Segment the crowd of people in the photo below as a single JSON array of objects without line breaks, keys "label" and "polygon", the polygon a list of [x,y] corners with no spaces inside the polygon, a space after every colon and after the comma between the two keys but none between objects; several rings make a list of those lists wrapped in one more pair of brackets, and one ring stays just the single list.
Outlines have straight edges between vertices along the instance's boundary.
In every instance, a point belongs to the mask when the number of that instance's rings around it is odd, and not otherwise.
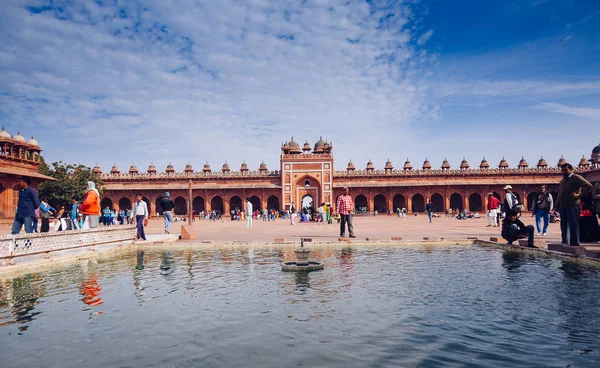
[{"label": "crowd of people", "polygon": [[[510,244],[518,239],[527,238],[529,244],[533,247],[535,236],[547,236],[549,223],[560,222],[562,243],[577,246],[582,242],[600,242],[600,229],[598,223],[600,212],[600,181],[593,185],[579,175],[573,172],[573,167],[568,163],[561,166],[563,177],[560,183],[557,199],[553,197],[546,185],[542,185],[530,204],[531,217],[535,217],[535,226],[525,224],[519,219],[526,209],[509,184],[504,187],[504,200],[500,201],[492,192],[488,194],[486,217],[488,227],[501,227],[501,234]],[[149,216],[147,204],[138,193],[132,209],[100,208],[100,197],[93,181],[89,181],[81,203],[74,197],[68,207],[61,205],[57,209],[51,206],[46,197],[38,198],[37,192],[30,187],[31,180],[25,176],[18,180],[19,192],[19,199],[12,228],[12,234],[18,234],[24,226],[26,233],[39,232],[49,232],[51,227],[58,231],[62,230],[93,229],[102,225],[107,227],[118,224],[136,224],[138,239],[146,239],[144,228],[148,221]],[[347,187],[344,194],[338,197],[335,212],[330,204],[322,203],[315,209],[311,206],[296,210],[293,201],[289,209],[282,210],[272,209],[254,209],[250,200],[246,199],[245,209],[233,208],[230,213],[232,221],[246,221],[246,228],[252,228],[253,219],[268,222],[280,219],[289,219],[291,225],[301,222],[315,222],[319,224],[332,224],[335,219],[340,226],[340,236],[345,236],[347,226],[350,237],[354,237],[352,218],[354,214],[360,212],[361,208],[355,208]],[[167,191],[159,203],[165,222],[165,233],[170,233],[171,223],[186,220],[181,216],[173,216],[174,204]],[[222,214],[219,210],[193,212],[193,221],[197,217],[211,221],[222,220]],[[455,217],[460,220],[480,217],[478,213],[468,213],[457,208],[445,211],[446,217]],[[424,209],[430,223],[434,217],[438,217],[430,199]],[[408,212],[406,208],[396,208],[397,216],[405,220]]]},{"label": "crowd of people", "polygon": [[125,210],[117,211],[107,206],[104,210],[100,209],[100,196],[94,182],[87,181],[87,189],[80,204],[76,197],[72,197],[68,210],[64,204],[56,209],[49,204],[47,197],[39,198],[38,194],[30,185],[32,180],[28,177],[22,177],[18,180],[19,198],[11,231],[12,234],[18,234],[24,227],[26,233],[42,232],[40,233],[50,232],[51,226],[56,231],[87,229],[97,228],[101,225],[108,226],[119,224],[138,223],[138,239],[146,239],[143,228],[143,223],[147,224],[148,212],[146,203],[142,199],[142,195],[138,194],[133,210]]}]

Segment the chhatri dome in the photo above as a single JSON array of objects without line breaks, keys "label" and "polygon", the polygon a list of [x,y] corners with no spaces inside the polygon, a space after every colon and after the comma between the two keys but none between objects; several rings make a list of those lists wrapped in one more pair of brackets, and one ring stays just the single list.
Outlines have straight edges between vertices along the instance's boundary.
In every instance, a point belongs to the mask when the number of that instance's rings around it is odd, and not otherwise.
[{"label": "chhatri dome", "polygon": [[385,165],[385,169],[392,170],[393,168],[392,162],[391,162],[389,158],[388,159]]},{"label": "chhatri dome", "polygon": [[468,169],[469,167],[469,165],[465,157],[464,156],[462,162],[461,160],[460,168],[463,169]]},{"label": "chhatri dome", "polygon": [[267,170],[267,167],[263,160],[259,166],[259,170]]},{"label": "chhatri dome", "polygon": [[325,143],[322,138],[321,136],[319,140],[319,141],[316,142],[314,147],[313,152],[318,153],[323,153],[325,145]]},{"label": "chhatri dome", "polygon": [[[207,172],[211,171],[211,168],[208,162],[207,160],[203,167],[203,172]],[[190,166],[191,168],[191,165]]]},{"label": "chhatri dome", "polygon": [[567,161],[564,157],[564,155],[561,155],[561,157],[558,162],[557,166],[560,167],[564,164],[568,162]]},{"label": "chhatri dome", "polygon": [[101,174],[102,172],[101,168],[99,166],[97,162],[93,169],[93,173],[96,174]]},{"label": "chhatri dome", "polygon": [[498,166],[500,168],[505,169],[503,168],[508,168],[509,166],[508,162],[506,161],[504,157],[503,157],[500,162]]},{"label": "chhatri dome", "polygon": [[230,170],[230,168],[226,160],[222,167],[222,171],[225,172],[231,171]]},{"label": "chhatri dome", "polygon": [[348,171],[349,170],[353,170],[355,169],[355,165],[353,163],[351,159],[350,160],[347,166]]},{"label": "chhatri dome", "polygon": [[528,163],[527,162],[524,158],[524,156],[522,156],[522,158],[519,162],[518,167],[521,168],[526,168],[528,167]]},{"label": "chhatri dome", "polygon": [[579,162],[579,166],[582,167],[586,167],[590,166],[590,163],[584,154],[580,160]]},{"label": "chhatri dome", "polygon": [[0,140],[12,141],[12,138],[10,134],[5,131],[4,126],[0,132]]},{"label": "chhatri dome", "polygon": [[485,157],[484,156],[480,164],[480,169],[488,169],[490,165],[489,164]]},{"label": "chhatri dome", "polygon": [[132,163],[132,164],[129,169],[129,173],[138,173],[138,169],[136,165],[134,164],[136,163]]},{"label": "chhatri dome", "polygon": [[539,160],[537,164],[537,167],[540,168],[546,168],[548,165],[546,161],[543,157],[543,155]]},{"label": "chhatri dome", "polygon": [[112,173],[119,173],[120,171],[116,163],[112,166],[112,167],[110,171]]},{"label": "chhatri dome", "polygon": [[373,163],[370,158],[369,160],[366,167],[367,170],[373,170],[375,168]]},{"label": "chhatri dome", "polygon": [[424,171],[425,170],[429,170],[433,167],[432,166],[428,159],[426,158],[424,162],[422,167]]},{"label": "chhatri dome", "polygon": [[27,142],[31,147],[38,148],[40,147],[38,141],[32,136],[30,140]]},{"label": "chhatri dome", "polygon": [[26,141],[24,137],[20,135],[20,132],[18,132],[17,135],[13,136],[12,139],[15,143],[21,143],[26,144]]},{"label": "chhatri dome", "polygon": [[407,158],[404,164],[404,170],[411,170],[413,167],[409,159]]},{"label": "chhatri dome", "polygon": [[243,171],[248,171],[248,166],[245,161],[245,159],[241,165],[240,170]]},{"label": "chhatri dome", "polygon": [[309,152],[311,149],[310,143],[308,141],[308,139],[307,139],[302,149],[305,152]]},{"label": "chhatri dome", "polygon": [[445,158],[442,164],[441,168],[444,169],[450,169],[451,167],[447,159],[448,158]]},{"label": "chhatri dome", "polygon": [[157,171],[155,166],[152,161],[147,170],[148,173],[155,173]]},{"label": "chhatri dome", "polygon": [[192,166],[190,162],[188,162],[185,167],[184,171],[188,173],[194,172],[193,171],[193,170]]},{"label": "chhatri dome", "polygon": [[174,167],[170,161],[169,164],[167,166],[166,171],[167,173],[171,173],[175,171],[174,168]]}]

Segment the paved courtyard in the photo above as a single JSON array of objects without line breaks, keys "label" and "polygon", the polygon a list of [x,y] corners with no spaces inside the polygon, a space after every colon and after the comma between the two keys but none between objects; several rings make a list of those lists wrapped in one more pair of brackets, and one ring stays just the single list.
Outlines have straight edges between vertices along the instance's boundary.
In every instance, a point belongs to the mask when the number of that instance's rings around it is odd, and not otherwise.
[{"label": "paved courtyard", "polygon": [[[429,223],[426,216],[408,216],[405,221],[395,216],[354,216],[354,225],[357,241],[373,238],[380,240],[389,240],[393,237],[401,237],[405,240],[421,240],[425,237],[449,238],[457,238],[478,237],[486,240],[490,237],[500,237],[500,227],[486,227],[487,222],[486,218],[460,220],[442,217],[433,219],[433,223]],[[316,241],[337,241],[339,234],[339,225],[335,222],[330,225],[319,225],[313,222],[309,223],[301,223],[291,226],[289,220],[279,219],[272,222],[254,221],[252,229],[245,229],[245,221],[232,221],[228,219],[215,222],[197,219],[193,224],[194,231],[197,233],[199,240],[219,241],[262,242],[271,242],[277,238],[283,238],[287,241],[298,241],[302,237],[309,237]],[[559,224],[550,224],[548,234],[544,239],[553,242],[560,241],[560,231]],[[150,220],[147,232],[151,234],[163,233],[163,220]],[[180,234],[182,222],[174,222],[172,229],[172,234]],[[528,215],[524,215],[521,220],[526,224],[534,224],[534,219]]]}]

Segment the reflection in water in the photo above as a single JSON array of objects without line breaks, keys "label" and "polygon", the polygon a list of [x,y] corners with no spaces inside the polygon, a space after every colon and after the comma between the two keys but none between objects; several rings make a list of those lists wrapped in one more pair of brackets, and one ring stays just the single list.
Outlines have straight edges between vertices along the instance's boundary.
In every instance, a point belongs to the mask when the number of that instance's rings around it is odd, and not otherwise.
[{"label": "reflection in water", "polygon": [[[100,284],[97,280],[97,275],[91,275],[90,279],[82,283],[80,287],[80,292],[82,296],[81,300],[85,305],[93,307],[97,307],[103,304],[103,302],[100,296],[101,288]],[[92,308],[90,315],[90,319],[95,315],[101,315],[105,312],[101,311],[94,312]]]},{"label": "reflection in water", "polygon": [[28,275],[23,277],[7,280],[2,286],[0,294],[3,300],[0,303],[7,312],[0,314],[0,327],[13,324],[18,324],[19,336],[29,328],[29,323],[33,322],[42,313],[35,308],[42,302],[39,300],[45,293],[45,289],[38,284],[39,276],[35,275]]},{"label": "reflection in water", "polygon": [[295,276],[296,290],[301,294],[305,294],[310,287],[309,278],[309,273],[307,272],[295,272]]},{"label": "reflection in water", "polygon": [[175,271],[174,266],[173,253],[171,250],[167,250],[162,253],[160,268],[160,274],[164,276],[168,276]]},{"label": "reflection in water", "polygon": [[[167,250],[156,248],[121,253],[113,258],[88,262],[0,283],[0,361],[10,361],[12,366],[33,366],[31,361],[42,361],[49,366],[65,366],[65,359],[87,367],[121,366],[127,361],[136,366],[281,366],[280,356],[286,356],[286,366],[526,366],[535,360],[537,366],[600,366],[600,320],[596,309],[600,302],[600,278],[599,271],[575,264],[488,249],[457,247],[318,247],[310,255],[326,264],[325,270],[309,273],[282,273],[279,262],[295,259],[291,248],[234,248]],[[35,345],[16,336],[19,327],[35,340]],[[105,316],[90,320],[88,314],[102,308]],[[90,360],[89,351],[95,351],[94,360]],[[57,352],[68,352],[66,357]]]},{"label": "reflection in water", "polygon": [[518,252],[504,251],[502,255],[502,259],[503,261],[502,266],[509,271],[515,271],[525,264],[530,260],[530,255]]}]

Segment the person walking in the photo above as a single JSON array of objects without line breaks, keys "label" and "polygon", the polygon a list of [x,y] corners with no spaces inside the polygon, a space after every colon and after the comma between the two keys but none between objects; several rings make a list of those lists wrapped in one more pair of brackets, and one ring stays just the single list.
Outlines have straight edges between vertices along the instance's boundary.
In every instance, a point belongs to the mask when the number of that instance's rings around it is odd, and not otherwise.
[{"label": "person walking", "polygon": [[426,210],[429,221],[429,223],[432,223],[433,210],[434,210],[433,206],[431,202],[431,200],[429,200],[426,206]]},{"label": "person walking", "polygon": [[560,223],[561,227],[562,243],[572,246],[579,246],[580,230],[579,226],[580,206],[580,198],[588,195],[592,189],[592,184],[579,175],[574,173],[572,165],[568,163],[564,163],[561,167],[563,178],[560,183],[559,188],[556,208],[560,210]]},{"label": "person walking", "polygon": [[173,216],[172,211],[175,206],[173,201],[170,197],[170,194],[167,190],[164,195],[160,202],[160,207],[163,212],[164,220],[164,230],[166,234],[170,234],[170,228],[173,222]]},{"label": "person walking", "polygon": [[402,216],[403,220],[406,220],[407,210],[404,206],[401,211],[402,212]]},{"label": "person walking", "polygon": [[83,214],[83,224],[82,229],[89,229],[98,228],[99,224],[99,218],[101,210],[100,207],[99,193],[95,187],[95,184],[92,180],[87,182],[88,187],[83,200],[79,207],[79,211]]},{"label": "person walking", "polygon": [[33,223],[35,215],[35,211],[40,205],[38,194],[34,189],[30,187],[31,181],[30,177],[22,177],[17,181],[17,186],[20,188],[17,209],[11,231],[12,234],[18,234],[23,226],[25,227],[25,233],[33,233]]},{"label": "person walking", "polygon": [[292,201],[290,205],[290,223],[291,225],[295,225],[294,220],[297,214],[296,213],[296,209],[295,209],[293,201]]},{"label": "person walking", "polygon": [[491,227],[492,226],[497,227],[498,225],[497,219],[498,213],[498,209],[500,205],[500,200],[493,195],[493,193],[489,193],[488,197],[487,212],[487,219],[488,223],[487,227]]},{"label": "person walking", "polygon": [[246,228],[252,228],[253,216],[253,206],[249,199],[250,198],[246,198],[246,212],[245,210],[246,216]]},{"label": "person walking", "polygon": [[349,238],[355,238],[353,226],[352,221],[352,213],[354,205],[351,197],[349,194],[349,190],[347,186],[343,190],[343,195],[339,196],[336,203],[336,212],[341,216],[340,227],[340,237],[345,237],[346,222],[348,225]]},{"label": "person walking", "polygon": [[49,232],[49,225],[50,219],[53,214],[56,210],[48,204],[48,199],[47,197],[43,197],[41,201],[39,209],[40,209],[41,225],[40,232],[42,233]]},{"label": "person walking", "polygon": [[[536,220],[537,236],[546,236],[549,223],[550,219],[550,213],[552,213],[554,207],[553,198],[551,194],[547,190],[547,185],[542,185],[540,191],[536,195],[532,210]],[[542,229],[542,218],[544,223]]]},{"label": "person walking", "polygon": [[146,239],[144,227],[147,223],[147,221],[149,214],[146,202],[142,198],[142,196],[139,192],[136,196],[138,200],[134,203],[133,210],[133,215],[136,221],[137,233],[137,239],[139,240],[141,239],[145,241]]}]

